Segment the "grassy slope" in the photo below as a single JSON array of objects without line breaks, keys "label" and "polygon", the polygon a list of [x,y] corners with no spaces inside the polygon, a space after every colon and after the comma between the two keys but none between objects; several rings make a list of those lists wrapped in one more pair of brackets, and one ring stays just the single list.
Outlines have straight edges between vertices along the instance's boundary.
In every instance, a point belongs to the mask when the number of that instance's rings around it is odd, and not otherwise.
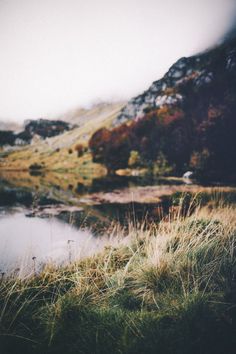
[{"label": "grassy slope", "polygon": [[113,236],[119,235],[120,243],[106,249],[102,254],[74,263],[67,267],[56,269],[52,266],[48,266],[41,275],[24,280],[3,280],[0,289],[1,325],[0,343],[5,354],[10,353],[82,353],[128,353],[193,354],[198,353],[209,354],[234,353],[235,345],[236,314],[235,281],[236,211],[235,206],[229,206],[211,201],[210,207],[198,207],[184,219],[181,214],[171,215],[160,223],[151,225],[146,231],[140,226],[130,226],[128,234],[118,228],[112,231]]},{"label": "grassy slope", "polygon": [[[1,159],[0,164],[0,168],[4,169],[21,170],[28,169],[29,166],[34,163],[39,163],[45,166],[46,169],[53,170],[79,169],[84,173],[97,174],[99,175],[104,173],[104,168],[99,165],[92,163],[91,155],[87,152],[82,158],[78,159],[76,151],[73,151],[77,143],[82,144],[86,147],[89,139],[93,132],[104,126],[110,126],[122,107],[124,103],[116,103],[108,105],[99,105],[94,107],[89,110],[84,110],[77,112],[78,116],[73,117],[73,122],[77,123],[79,127],[63,134],[34,144],[23,148],[21,150],[10,153],[7,157]],[[69,154],[69,149],[72,149],[73,153]]]}]

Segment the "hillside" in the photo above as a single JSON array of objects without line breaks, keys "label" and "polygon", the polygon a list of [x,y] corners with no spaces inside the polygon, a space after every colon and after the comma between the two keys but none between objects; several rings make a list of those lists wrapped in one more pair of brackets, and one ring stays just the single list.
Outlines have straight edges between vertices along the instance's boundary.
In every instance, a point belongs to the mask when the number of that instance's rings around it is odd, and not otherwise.
[{"label": "hillside", "polygon": [[92,105],[87,108],[79,108],[72,110],[69,111],[56,118],[61,119],[71,124],[77,125],[81,127],[82,126],[90,121],[95,121],[93,120],[99,121],[106,120],[108,116],[113,115],[113,112],[116,116],[118,111],[128,102],[99,102],[99,103]]},{"label": "hillside", "polygon": [[[37,139],[33,139],[32,143],[26,146],[13,151],[9,150],[2,151],[0,155],[0,169],[19,170],[26,170],[32,165],[36,164],[44,169],[51,170],[58,170],[84,168],[86,169],[89,164],[89,168],[96,169],[99,174],[104,173],[104,168],[100,167],[99,170],[96,164],[92,164],[91,156],[87,151],[87,147],[88,141],[92,134],[98,129],[103,126],[110,127],[115,117],[117,116],[124,104],[125,103],[114,103],[110,104],[101,104],[91,107],[91,109],[82,109],[66,114],[62,117],[57,117],[72,124],[76,124],[77,127],[54,137],[46,138],[45,140]],[[83,149],[79,153],[78,148]]]},{"label": "hillside", "polygon": [[236,153],[236,40],[231,40],[209,51],[192,57],[179,59],[160,80],[153,82],[150,88],[135,98],[131,99],[114,121],[112,130],[100,129],[92,137],[89,144],[93,154],[93,160],[104,164],[111,172],[120,168],[148,166],[154,169],[154,165],[161,170],[165,169],[179,175],[189,169],[193,170],[200,177],[212,180],[220,180],[225,178],[231,181],[236,181],[236,169],[235,165]]}]

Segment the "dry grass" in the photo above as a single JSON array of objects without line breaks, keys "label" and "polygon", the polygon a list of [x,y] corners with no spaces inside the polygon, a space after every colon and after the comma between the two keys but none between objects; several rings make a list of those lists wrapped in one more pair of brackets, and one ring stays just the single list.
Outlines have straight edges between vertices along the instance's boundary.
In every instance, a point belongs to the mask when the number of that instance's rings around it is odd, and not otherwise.
[{"label": "dry grass", "polygon": [[[101,353],[107,353],[111,345],[113,352],[130,352],[130,346],[141,353],[155,353],[169,328],[163,327],[161,317],[166,316],[173,319],[170,325],[178,332],[175,321],[180,321],[184,336],[188,331],[188,321],[203,320],[204,331],[211,333],[209,322],[212,318],[218,322],[218,304],[226,317],[226,321],[232,321],[230,309],[235,308],[234,292],[235,288],[236,252],[236,205],[227,206],[218,202],[215,207],[211,201],[210,206],[198,207],[192,213],[191,206],[185,217],[181,212],[181,207],[174,213],[157,224],[152,224],[148,226],[130,224],[128,231],[117,226],[113,230],[113,238],[119,237],[120,242],[106,248],[101,254],[76,262],[64,268],[56,268],[48,264],[39,276],[24,280],[16,279],[7,279],[1,283],[0,301],[1,307],[1,327],[2,335],[23,336],[29,341],[40,341],[62,354],[57,344],[63,341],[61,335],[67,337],[68,324],[73,323],[77,331],[72,330],[70,341],[82,332],[88,342],[79,342],[83,349],[79,353],[95,352],[95,347],[102,345]],[[99,328],[107,333],[107,338],[98,339],[90,343],[90,336],[102,336]],[[159,329],[153,337],[151,327],[147,333],[143,326],[153,326],[153,320]],[[181,353],[167,348],[171,343],[166,342],[167,347],[161,353]],[[147,345],[149,335],[153,339],[149,349],[140,349]],[[38,324],[43,337],[36,331]],[[155,344],[155,335],[159,338],[159,344]],[[191,336],[186,343],[191,347]],[[203,316],[202,305],[207,306]],[[131,332],[136,342],[130,339]],[[214,351],[201,351],[206,354]],[[222,353],[216,348],[216,353]],[[28,329],[32,326],[35,330]]]},{"label": "dry grass", "polygon": [[[100,177],[106,173],[106,169],[100,165],[93,163],[91,154],[89,152],[79,159],[74,147],[78,144],[81,144],[86,147],[91,136],[95,131],[102,127],[110,127],[112,123],[119,113],[124,104],[122,103],[114,103],[103,107],[98,105],[89,110],[83,112],[83,110],[79,111],[75,121],[77,121],[79,125],[78,127],[55,137],[49,138],[31,145],[29,145],[17,151],[9,153],[7,157],[0,160],[0,169],[7,170],[28,170],[29,166],[35,163],[43,164],[47,170],[74,170],[87,169],[87,174],[93,174]],[[68,154],[68,149],[72,150],[73,154]]]}]

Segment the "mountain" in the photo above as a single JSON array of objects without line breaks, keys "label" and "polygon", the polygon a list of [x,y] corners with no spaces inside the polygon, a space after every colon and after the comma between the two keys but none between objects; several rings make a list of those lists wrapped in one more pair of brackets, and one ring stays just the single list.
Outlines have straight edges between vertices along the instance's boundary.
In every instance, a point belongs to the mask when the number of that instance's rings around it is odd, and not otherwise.
[{"label": "mountain", "polygon": [[234,41],[231,43],[202,54],[187,58],[184,57],[178,60],[161,79],[154,82],[152,84],[148,89],[138,96],[131,99],[125,107],[124,107],[114,123],[114,125],[118,125],[131,119],[138,119],[142,117],[151,110],[165,106],[175,106],[173,105],[183,106],[191,93],[187,88],[191,83],[194,89],[199,91],[205,88],[209,88],[216,84],[216,80],[220,74],[224,76],[235,70],[236,62],[236,50]]},{"label": "mountain", "polygon": [[[42,166],[47,170],[71,170],[86,169],[86,173],[99,175],[105,173],[105,169],[101,166],[92,163],[91,158],[91,154],[88,150],[88,142],[95,131],[102,127],[111,127],[114,120],[120,112],[126,102],[115,102],[111,103],[100,103],[92,106],[86,109],[80,108],[66,113],[51,121],[50,125],[52,128],[56,121],[64,121],[70,126],[74,126],[72,130],[65,131],[58,135],[49,137],[45,139],[39,138],[40,130],[44,127],[47,132],[47,136],[49,136],[47,129],[47,121],[41,122],[42,124],[38,125],[39,121],[29,121],[25,123],[24,133],[36,134],[29,144],[21,147],[19,146],[14,150],[7,148],[0,152],[0,169],[15,170],[26,170],[33,165]],[[51,130],[48,132],[51,134]]]},{"label": "mountain", "polygon": [[61,119],[72,124],[78,125],[79,127],[83,127],[84,124],[88,124],[91,121],[101,121],[106,120],[108,116],[112,116],[113,115],[117,116],[117,112],[119,112],[123,106],[125,106],[127,102],[123,101],[120,101],[116,102],[102,102],[96,103],[92,105],[87,108],[83,108],[81,107],[70,111],[65,113],[58,117]]},{"label": "mountain", "polygon": [[15,142],[17,138],[17,135],[21,132],[23,128],[21,125],[14,122],[0,121],[0,147],[5,146],[11,146],[15,145]]},{"label": "mountain", "polygon": [[32,139],[34,135],[37,135],[44,139],[47,138],[56,136],[61,134],[74,128],[75,126],[66,122],[62,120],[54,120],[42,119],[39,119],[35,120],[29,120],[25,121],[24,128],[24,133],[29,136],[30,140]]},{"label": "mountain", "polygon": [[57,120],[38,119],[36,120],[29,120],[25,122],[23,130],[19,132],[15,132],[10,130],[0,130],[0,146],[10,145],[13,146],[15,145],[20,146],[30,144],[34,138],[36,136],[43,139],[59,135],[66,131],[73,129],[74,127],[73,125],[63,121]]},{"label": "mountain", "polygon": [[181,174],[188,169],[193,169],[197,175],[207,179],[221,180],[226,178],[235,181],[236,175],[236,39],[231,39],[221,45],[206,52],[187,58],[183,57],[177,61],[161,79],[152,83],[148,90],[130,100],[113,122],[113,129],[101,129],[94,133],[89,143],[93,156],[93,161],[105,164],[109,171],[113,171],[119,168],[125,168],[132,163],[141,166],[165,165],[175,173]]}]

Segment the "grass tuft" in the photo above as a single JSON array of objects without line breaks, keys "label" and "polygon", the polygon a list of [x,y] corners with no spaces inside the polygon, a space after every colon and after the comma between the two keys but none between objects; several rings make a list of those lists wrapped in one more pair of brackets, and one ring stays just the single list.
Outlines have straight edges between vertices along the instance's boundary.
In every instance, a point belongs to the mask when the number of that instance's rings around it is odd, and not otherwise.
[{"label": "grass tuft", "polygon": [[150,353],[201,353],[209,354],[234,353],[235,344],[236,310],[236,205],[224,203],[194,205],[196,198],[189,205],[189,210],[181,211],[182,204],[176,213],[156,224],[134,226],[130,223],[128,231],[117,226],[111,232],[113,238],[120,237],[120,243],[114,242],[114,246],[107,247],[99,254],[63,267],[46,266],[40,275],[25,279],[4,278],[0,286],[0,345],[4,354],[21,353]]}]

